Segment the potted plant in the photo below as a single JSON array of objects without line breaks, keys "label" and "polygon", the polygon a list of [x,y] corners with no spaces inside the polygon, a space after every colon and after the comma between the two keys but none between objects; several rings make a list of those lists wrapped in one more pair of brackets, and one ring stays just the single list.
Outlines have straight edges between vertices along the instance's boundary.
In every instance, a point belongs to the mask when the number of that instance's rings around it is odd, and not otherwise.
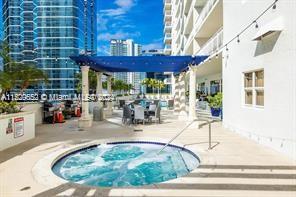
[{"label": "potted plant", "polygon": [[214,96],[209,96],[207,97],[209,105],[211,109],[211,112],[212,116],[217,117],[219,117],[221,115],[222,109],[222,102],[223,96],[221,92],[219,93]]}]

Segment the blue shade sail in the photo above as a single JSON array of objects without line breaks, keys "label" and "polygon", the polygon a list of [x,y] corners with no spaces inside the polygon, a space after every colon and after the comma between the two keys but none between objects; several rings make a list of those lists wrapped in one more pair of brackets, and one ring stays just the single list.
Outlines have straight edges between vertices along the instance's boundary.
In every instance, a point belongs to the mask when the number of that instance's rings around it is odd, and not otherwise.
[{"label": "blue shade sail", "polygon": [[80,56],[74,56],[70,58],[78,64],[90,66],[92,70],[100,72],[178,72],[186,70],[190,64],[193,65],[198,65],[209,56],[195,56],[197,57],[191,56],[95,56],[97,57],[91,56]]}]

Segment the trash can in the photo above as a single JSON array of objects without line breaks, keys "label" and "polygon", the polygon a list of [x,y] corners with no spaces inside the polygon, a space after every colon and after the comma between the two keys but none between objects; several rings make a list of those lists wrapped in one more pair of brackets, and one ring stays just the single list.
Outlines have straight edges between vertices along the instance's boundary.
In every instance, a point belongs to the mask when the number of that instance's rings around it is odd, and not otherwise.
[{"label": "trash can", "polygon": [[93,110],[93,120],[96,121],[103,121],[104,117],[103,116],[103,107],[94,107]]}]

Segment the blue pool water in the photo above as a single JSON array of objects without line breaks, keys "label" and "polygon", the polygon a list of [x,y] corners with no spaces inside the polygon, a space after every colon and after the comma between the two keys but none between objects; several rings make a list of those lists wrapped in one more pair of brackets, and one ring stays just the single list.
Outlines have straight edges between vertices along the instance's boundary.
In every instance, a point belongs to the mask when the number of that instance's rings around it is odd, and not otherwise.
[{"label": "blue pool water", "polygon": [[58,176],[68,181],[91,186],[110,187],[117,187],[140,186],[163,182],[183,176],[199,166],[199,158],[189,151],[173,146],[167,147],[161,154],[157,154],[159,150],[163,145],[158,144],[136,143],[124,143],[122,144],[104,144],[74,152],[56,162],[56,163],[53,167],[53,172]]}]

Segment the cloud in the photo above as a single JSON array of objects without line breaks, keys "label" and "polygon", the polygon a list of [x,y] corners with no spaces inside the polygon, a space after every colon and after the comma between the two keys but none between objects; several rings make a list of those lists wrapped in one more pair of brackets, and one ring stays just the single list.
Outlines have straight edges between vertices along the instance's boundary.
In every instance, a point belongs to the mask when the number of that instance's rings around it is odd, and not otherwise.
[{"label": "cloud", "polygon": [[163,49],[163,43],[162,38],[160,39],[153,40],[155,41],[149,44],[143,45],[142,48],[144,50],[159,49]]},{"label": "cloud", "polygon": [[108,46],[104,45],[100,46],[99,46],[97,50],[97,54],[101,55],[105,55],[109,56],[110,54],[110,48]]},{"label": "cloud", "polygon": [[113,3],[118,7],[113,9],[108,9],[102,10],[100,11],[101,15],[109,17],[120,16],[121,16],[127,13],[130,9],[136,5],[137,1],[138,0],[117,0]]},{"label": "cloud", "polygon": [[121,29],[120,31],[113,33],[106,32],[108,33],[102,33],[98,35],[98,40],[103,41],[110,41],[112,39],[126,39],[138,37],[141,35],[140,32],[132,32],[134,33],[123,32]]},{"label": "cloud", "polygon": [[104,31],[108,29],[107,26],[109,21],[107,21],[109,20],[100,16],[102,15],[97,14],[97,18],[98,28],[100,31]]},{"label": "cloud", "polygon": [[124,9],[129,9],[133,7],[136,3],[136,1],[134,0],[116,0],[115,3],[115,4]]}]

